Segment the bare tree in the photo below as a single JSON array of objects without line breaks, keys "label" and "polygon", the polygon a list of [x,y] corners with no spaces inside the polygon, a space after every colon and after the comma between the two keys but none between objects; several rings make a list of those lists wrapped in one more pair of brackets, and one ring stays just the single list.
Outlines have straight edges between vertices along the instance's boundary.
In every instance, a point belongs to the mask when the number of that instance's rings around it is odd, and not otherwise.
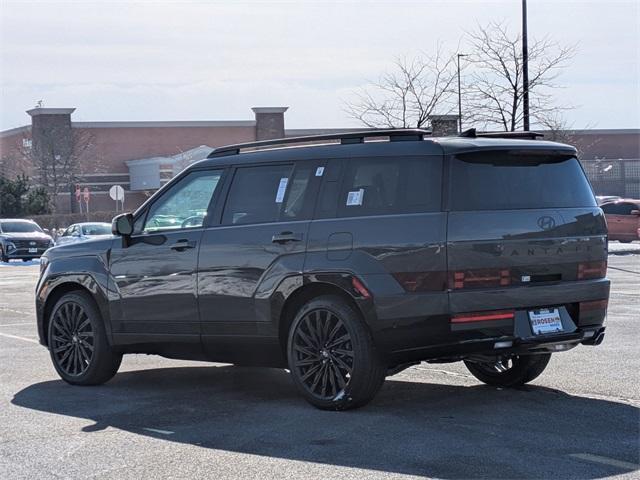
[{"label": "bare tree", "polygon": [[[522,127],[523,121],[522,47],[520,34],[511,34],[504,24],[494,22],[485,27],[478,27],[475,31],[468,33],[470,54],[466,57],[473,70],[465,76],[464,101],[464,122],[485,129],[498,129],[508,131],[514,131]],[[558,124],[561,112],[569,108],[556,103],[553,97],[553,90],[560,87],[554,82],[575,53],[575,46],[561,46],[546,37],[529,43],[529,79],[530,113],[533,121],[543,125]]]},{"label": "bare tree", "polygon": [[[82,178],[85,162],[89,156],[94,156],[94,137],[90,132],[70,128],[63,133],[54,128],[40,132],[37,144],[34,145],[29,137],[25,135],[24,140],[18,148],[18,154],[38,184],[44,187],[50,195],[53,211],[57,210],[56,200],[59,194],[67,192],[71,194],[70,203],[73,212],[74,196],[74,187]],[[93,164],[99,163],[93,158]]]},{"label": "bare tree", "polygon": [[396,60],[391,71],[383,75],[369,86],[354,94],[354,99],[346,102],[345,110],[347,114],[368,127],[409,128],[424,128],[428,123],[429,116],[436,112],[446,114],[456,106],[452,101],[456,76],[454,56],[444,54],[439,47],[435,55],[422,54],[412,58],[400,58]]}]

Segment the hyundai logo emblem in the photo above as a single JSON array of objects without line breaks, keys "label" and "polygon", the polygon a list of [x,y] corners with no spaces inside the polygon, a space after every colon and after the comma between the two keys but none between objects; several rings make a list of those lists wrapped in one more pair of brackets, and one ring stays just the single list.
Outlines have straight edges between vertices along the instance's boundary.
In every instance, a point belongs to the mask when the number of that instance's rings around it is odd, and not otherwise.
[{"label": "hyundai logo emblem", "polygon": [[31,246],[35,246],[36,244],[36,242],[35,241],[31,241],[30,244]]},{"label": "hyundai logo emblem", "polygon": [[543,216],[538,218],[537,223],[537,224],[541,229],[545,230],[549,230],[555,227],[556,225],[554,218],[550,216]]}]

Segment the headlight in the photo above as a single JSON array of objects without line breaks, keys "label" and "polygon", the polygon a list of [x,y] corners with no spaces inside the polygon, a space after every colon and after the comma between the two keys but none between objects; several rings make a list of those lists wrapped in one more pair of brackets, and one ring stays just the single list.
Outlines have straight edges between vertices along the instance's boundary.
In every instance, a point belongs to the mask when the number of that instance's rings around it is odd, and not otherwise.
[{"label": "headlight", "polygon": [[40,275],[42,275],[46,269],[49,263],[48,257],[44,256],[41,256],[40,259]]}]

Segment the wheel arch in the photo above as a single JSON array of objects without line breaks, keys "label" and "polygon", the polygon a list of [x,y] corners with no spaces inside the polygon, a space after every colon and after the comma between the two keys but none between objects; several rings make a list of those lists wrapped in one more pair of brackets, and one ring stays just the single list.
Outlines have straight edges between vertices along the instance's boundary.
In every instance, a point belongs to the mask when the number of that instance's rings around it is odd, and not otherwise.
[{"label": "wheel arch", "polygon": [[89,275],[79,275],[72,278],[59,278],[50,284],[49,291],[42,305],[42,316],[40,337],[43,344],[48,347],[48,332],[50,316],[55,305],[63,296],[74,291],[85,292],[95,304],[103,319],[107,333],[107,337],[110,342],[110,329],[106,321],[107,319],[106,300],[101,289],[97,286],[97,282]]},{"label": "wheel arch", "polygon": [[371,309],[369,304],[371,299],[358,296],[357,292],[350,291],[346,286],[351,284],[351,275],[339,275],[340,282],[312,279],[305,279],[303,285],[292,291],[285,300],[280,311],[278,322],[278,336],[281,348],[285,359],[289,329],[299,309],[306,303],[312,299],[324,295],[335,295],[341,298],[351,306],[354,310],[360,314],[367,324],[368,313]]}]

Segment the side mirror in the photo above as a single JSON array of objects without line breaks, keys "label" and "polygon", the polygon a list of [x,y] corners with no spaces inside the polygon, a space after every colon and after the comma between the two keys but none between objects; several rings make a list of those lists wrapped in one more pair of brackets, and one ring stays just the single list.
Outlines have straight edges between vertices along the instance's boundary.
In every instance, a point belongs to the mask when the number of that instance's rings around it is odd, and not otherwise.
[{"label": "side mirror", "polygon": [[636,210],[638,209],[634,210],[631,210],[630,214],[633,215],[640,216],[640,210]]},{"label": "side mirror", "polygon": [[130,236],[133,232],[133,216],[130,212],[116,216],[112,221],[112,233],[115,235],[126,237]]}]

